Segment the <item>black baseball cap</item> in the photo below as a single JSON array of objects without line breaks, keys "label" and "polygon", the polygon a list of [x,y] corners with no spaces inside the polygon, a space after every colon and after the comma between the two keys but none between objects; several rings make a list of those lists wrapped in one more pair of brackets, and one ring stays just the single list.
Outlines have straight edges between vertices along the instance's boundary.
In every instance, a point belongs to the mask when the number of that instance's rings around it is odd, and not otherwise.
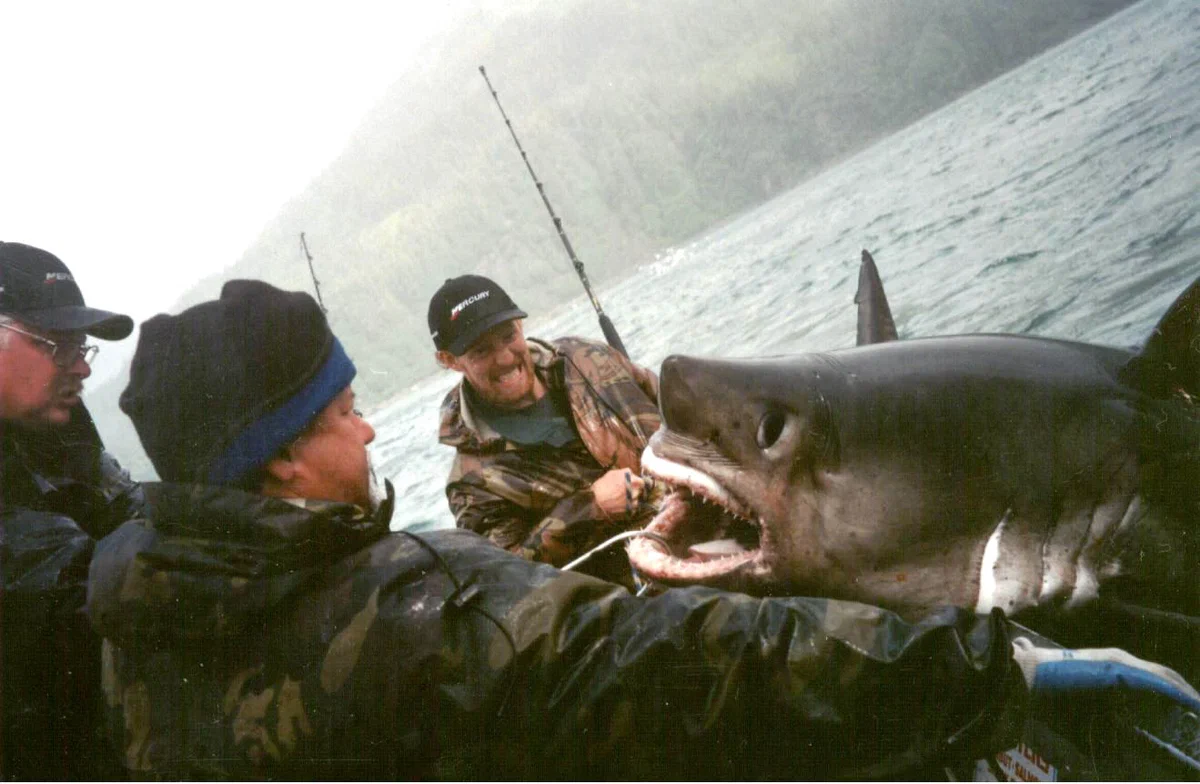
[{"label": "black baseball cap", "polygon": [[50,332],[81,331],[93,336],[109,340],[121,340],[133,331],[133,320],[128,316],[87,307],[80,290],[69,270],[62,261],[49,252],[25,244],[0,241],[0,314],[12,316],[33,327]]},{"label": "black baseball cap", "polygon": [[495,282],[483,276],[465,275],[446,281],[431,298],[428,314],[428,325],[436,348],[459,356],[486,331],[503,322],[526,317],[526,313],[518,308],[506,292]]}]

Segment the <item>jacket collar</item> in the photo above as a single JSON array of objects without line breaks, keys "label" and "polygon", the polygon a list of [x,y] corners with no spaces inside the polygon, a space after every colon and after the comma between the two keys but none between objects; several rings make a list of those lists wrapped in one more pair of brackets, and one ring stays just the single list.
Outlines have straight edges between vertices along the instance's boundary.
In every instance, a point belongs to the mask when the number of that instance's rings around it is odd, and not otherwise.
[{"label": "jacket collar", "polygon": [[[355,519],[363,519],[372,518],[378,521],[383,528],[388,528],[395,507],[395,490],[389,479],[384,479],[385,496],[373,511],[354,504],[348,506],[353,510],[349,515]],[[347,508],[345,503],[324,500],[303,498],[280,498],[279,500],[297,508],[320,514],[336,513]]]},{"label": "jacket collar", "polygon": [[8,504],[36,506],[34,498],[53,491],[59,485],[78,482],[94,486],[101,481],[100,466],[103,444],[85,404],[80,403],[72,409],[69,421],[65,425],[33,429],[9,422],[0,422],[0,499],[7,498]]}]

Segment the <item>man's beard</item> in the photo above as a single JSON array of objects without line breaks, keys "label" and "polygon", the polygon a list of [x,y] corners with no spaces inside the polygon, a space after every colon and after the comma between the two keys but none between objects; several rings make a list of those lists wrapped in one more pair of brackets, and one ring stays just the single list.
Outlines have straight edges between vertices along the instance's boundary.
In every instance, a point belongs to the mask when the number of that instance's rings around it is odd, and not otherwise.
[{"label": "man's beard", "polygon": [[373,463],[373,459],[368,451],[367,463],[368,481],[368,493],[371,512],[376,512],[384,500],[386,500],[386,490],[383,484],[379,481]]},{"label": "man's beard", "polygon": [[[57,421],[51,418],[51,413],[66,410],[69,419],[74,408],[82,404],[83,383],[74,377],[65,379],[56,379],[50,382],[49,393],[43,404],[29,411],[13,422],[31,431],[54,430],[65,426],[66,422]],[[66,401],[73,398],[71,402]]]}]

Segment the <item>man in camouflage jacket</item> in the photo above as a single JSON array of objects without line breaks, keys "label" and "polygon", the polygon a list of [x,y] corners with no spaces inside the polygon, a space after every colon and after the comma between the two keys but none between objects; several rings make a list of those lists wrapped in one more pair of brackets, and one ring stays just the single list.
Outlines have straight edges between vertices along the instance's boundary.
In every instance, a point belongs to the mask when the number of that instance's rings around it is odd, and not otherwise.
[{"label": "man in camouflage jacket", "polygon": [[[447,281],[432,298],[428,317],[440,364],[464,374],[464,380],[449,392],[443,403],[439,441],[457,450],[445,490],[458,526],[485,536],[499,546],[529,559],[562,566],[619,532],[643,526],[652,510],[640,473],[640,454],[659,425],[657,378],[608,346],[572,337],[549,342],[524,338],[521,320],[525,315],[494,281],[469,275]],[[622,548],[603,553],[581,566],[584,571],[627,583],[631,574]],[[559,434],[539,428],[545,421],[558,422]]]},{"label": "man in camouflage jacket", "polygon": [[93,351],[83,343],[89,335],[115,340],[126,337],[133,328],[129,317],[86,307],[78,286],[62,261],[46,251],[19,243],[0,242],[0,639],[0,704],[4,710],[0,725],[0,779],[105,779],[120,774],[99,735],[99,642],[83,612],[88,564],[95,541],[140,510],[140,489],[105,449],[80,396]]},{"label": "man in camouflage jacket", "polygon": [[760,599],[695,587],[641,599],[610,583],[517,557],[464,530],[419,535],[389,531],[393,495],[376,507],[371,498],[366,447],[375,434],[353,408],[352,368],[312,298],[246,280],[227,283],[220,300],[145,323],[123,403],[165,484],[146,485],[147,516],[125,524],[99,544],[91,569],[87,608],[105,642],[103,669],[111,732],[131,772],[140,777],[276,779],[685,779],[928,776],[942,765],[1006,747],[1043,656],[1012,631],[999,612],[984,618],[948,608],[912,625],[876,607],[817,599]]}]

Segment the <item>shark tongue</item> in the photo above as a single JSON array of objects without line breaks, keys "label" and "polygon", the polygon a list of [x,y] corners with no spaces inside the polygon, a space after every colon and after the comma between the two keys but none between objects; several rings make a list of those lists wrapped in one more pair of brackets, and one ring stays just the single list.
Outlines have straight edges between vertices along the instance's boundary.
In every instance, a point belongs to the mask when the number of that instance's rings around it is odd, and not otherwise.
[{"label": "shark tongue", "polygon": [[688,553],[701,561],[706,561],[746,552],[745,548],[734,539],[721,539],[696,544],[689,547]]}]

